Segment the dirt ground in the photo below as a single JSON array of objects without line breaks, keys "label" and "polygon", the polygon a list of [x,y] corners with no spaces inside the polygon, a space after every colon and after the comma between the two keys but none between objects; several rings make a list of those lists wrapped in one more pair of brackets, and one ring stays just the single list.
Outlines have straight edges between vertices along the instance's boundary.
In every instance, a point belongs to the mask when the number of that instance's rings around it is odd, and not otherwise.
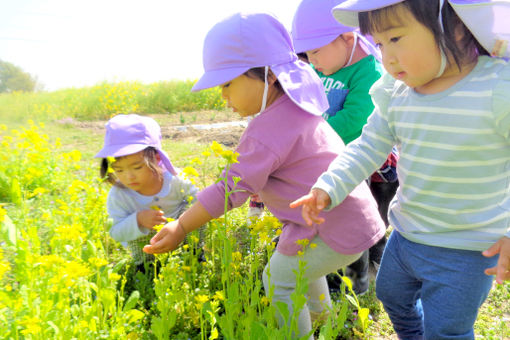
[{"label": "dirt ground", "polygon": [[[182,112],[167,114],[145,114],[155,119],[160,124],[162,131],[163,139],[170,139],[175,141],[179,141],[208,144],[214,140],[228,147],[233,148],[237,145],[238,141],[244,130],[244,127],[236,126],[230,126],[218,128],[203,129],[193,128],[193,125],[210,125],[225,122],[240,122],[246,120],[237,114],[229,110],[225,111]],[[104,130],[105,121],[80,122],[67,117],[59,122],[63,124],[71,124],[83,129]]]}]

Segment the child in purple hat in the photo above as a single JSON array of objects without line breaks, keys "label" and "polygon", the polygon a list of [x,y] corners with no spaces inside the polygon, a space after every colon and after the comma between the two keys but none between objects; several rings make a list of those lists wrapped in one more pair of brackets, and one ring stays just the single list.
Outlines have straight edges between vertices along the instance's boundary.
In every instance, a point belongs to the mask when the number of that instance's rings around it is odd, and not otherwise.
[{"label": "child in purple hat", "polygon": [[[258,194],[270,212],[282,222],[283,226],[277,247],[264,271],[263,280],[266,293],[273,291],[272,302],[283,302],[292,311],[291,293],[296,289],[296,274],[301,259],[308,264],[304,276],[309,286],[307,303],[300,312],[297,322],[300,335],[312,339],[312,319],[326,313],[331,303],[325,275],[357,260],[362,252],[374,244],[384,235],[385,229],[367,185],[360,184],[342,204],[324,214],[329,220],[324,225],[307,227],[299,210],[289,208],[290,202],[308,191],[318,175],[324,171],[343,147],[341,139],[321,116],[328,106],[323,87],[318,77],[311,67],[299,60],[293,49],[289,33],[273,15],[262,13],[247,14],[241,13],[229,17],[215,25],[206,36],[203,54],[205,72],[192,89],[196,91],[215,86],[221,86],[223,96],[230,107],[242,117],[253,116],[235,151],[239,153],[238,162],[231,165],[228,175],[228,184],[231,189],[237,176],[241,179],[227,201],[229,209],[240,207],[254,192]],[[222,182],[207,187],[197,195],[198,201],[176,221],[167,224],[143,250],[151,253],[160,253],[175,249],[189,232],[224,213],[225,186]],[[299,240],[307,240],[317,246],[306,248],[302,256],[296,256],[302,249]],[[288,320],[279,319],[281,324]]]},{"label": "child in purple hat", "polygon": [[106,125],[106,133],[103,147],[95,157],[102,158],[100,172],[102,178],[112,185],[107,198],[107,212],[114,222],[109,232],[113,239],[120,242],[128,248],[139,271],[145,272],[146,264],[153,261],[154,257],[141,251],[143,247],[155,233],[154,226],[167,223],[167,218],[177,218],[185,209],[190,201],[194,200],[198,190],[190,181],[180,178],[171,163],[168,156],[161,148],[161,136],[160,127],[154,119],[134,114],[120,114],[110,119]]},{"label": "child in purple hat", "polygon": [[333,15],[342,23],[360,27],[362,33],[370,33],[381,50],[383,63],[388,73],[373,86],[371,93],[376,109],[368,120],[361,137],[346,147],[343,152],[320,177],[309,194],[295,202],[293,206],[303,205],[303,215],[309,223],[322,221],[317,214],[324,208],[331,208],[341,203],[351,190],[376,168],[396,143],[400,156],[397,170],[400,186],[390,208],[389,219],[394,228],[384,252],[376,281],[376,294],[383,304],[400,339],[475,339],[473,327],[479,309],[489,294],[495,275],[498,284],[510,279],[510,65],[507,59],[497,58],[489,55],[508,56],[510,1],[420,0],[348,0],[333,8]]},{"label": "child in purple hat", "polygon": [[[292,26],[292,38],[296,53],[304,52],[321,79],[325,88],[330,108],[324,113],[324,117],[347,145],[360,136],[362,129],[374,108],[369,92],[370,87],[379,79],[384,71],[380,62],[380,52],[371,42],[352,27],[346,26],[336,21],[331,12],[332,8],[339,4],[342,0],[302,0],[294,15]],[[391,153],[382,167],[368,178],[369,186],[376,200],[383,221],[388,227],[388,206],[398,187],[398,182],[396,174],[397,151]],[[366,293],[369,287],[369,263],[373,263],[376,268],[379,266],[383,250],[386,243],[385,236],[378,243],[364,253],[359,260],[347,267],[346,273],[352,279],[354,292],[359,295]],[[337,275],[328,275],[328,281],[331,291],[338,291],[341,283]]]}]

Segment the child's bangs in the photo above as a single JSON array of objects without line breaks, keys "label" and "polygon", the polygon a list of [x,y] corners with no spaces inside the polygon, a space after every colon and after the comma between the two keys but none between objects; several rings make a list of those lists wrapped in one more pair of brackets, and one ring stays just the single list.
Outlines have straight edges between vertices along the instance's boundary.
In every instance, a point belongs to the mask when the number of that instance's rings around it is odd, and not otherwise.
[{"label": "child's bangs", "polygon": [[383,32],[390,29],[394,27],[401,26],[403,22],[401,18],[402,12],[401,4],[397,4],[395,5],[386,7],[376,10],[368,12],[362,12],[358,13],[359,19],[360,30],[363,35],[371,35],[377,32]]}]

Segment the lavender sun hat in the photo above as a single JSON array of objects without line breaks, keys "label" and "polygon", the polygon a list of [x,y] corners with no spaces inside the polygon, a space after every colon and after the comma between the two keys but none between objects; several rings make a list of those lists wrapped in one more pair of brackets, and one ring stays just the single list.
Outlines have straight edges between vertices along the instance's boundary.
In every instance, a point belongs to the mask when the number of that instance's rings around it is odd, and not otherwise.
[{"label": "lavender sun hat", "polygon": [[221,85],[241,75],[252,68],[268,66],[277,77],[284,91],[294,103],[304,110],[315,115],[320,115],[327,110],[329,106],[322,83],[313,69],[307,64],[299,60],[294,50],[290,36],[287,30],[273,15],[266,13],[237,13],[217,23],[208,33],[205,39],[203,51],[203,63],[205,72],[193,87],[191,91],[197,91]]},{"label": "lavender sun hat", "polygon": [[106,131],[103,148],[95,155],[96,158],[119,157],[136,153],[150,147],[154,147],[160,155],[161,162],[161,166],[174,175],[178,173],[172,165],[168,156],[162,149],[161,144],[161,130],[159,125],[154,119],[134,114],[119,114],[110,119],[106,124]]},{"label": "lavender sun hat", "polygon": [[295,50],[297,53],[301,53],[319,48],[330,43],[340,35],[349,32],[356,32],[360,45],[365,52],[374,56],[381,61],[380,52],[369,39],[361,35],[356,28],[337,22],[330,11],[336,6],[341,3],[341,0],[303,0],[299,5],[295,13],[293,20],[291,33]]},{"label": "lavender sun hat", "polygon": [[[510,26],[507,19],[510,18],[510,1],[506,0],[447,0],[459,17],[474,36],[483,47],[494,56],[503,57],[510,57]],[[359,27],[358,13],[375,10],[396,4],[405,0],[346,0],[333,8],[332,13],[336,20],[343,24],[354,27]],[[440,0],[440,6],[442,9],[445,0]]]}]

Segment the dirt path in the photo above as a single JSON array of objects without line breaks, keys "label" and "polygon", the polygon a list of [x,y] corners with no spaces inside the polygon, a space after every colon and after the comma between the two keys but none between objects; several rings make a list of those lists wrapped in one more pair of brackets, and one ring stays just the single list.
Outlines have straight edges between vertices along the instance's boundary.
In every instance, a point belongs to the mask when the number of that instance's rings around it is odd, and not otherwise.
[{"label": "dirt path", "polygon": [[[161,126],[163,138],[179,141],[208,144],[214,140],[228,147],[232,148],[236,146],[246,126],[246,120],[230,111],[211,111],[172,113],[173,114],[146,114],[155,119]],[[106,121],[100,121],[84,122],[76,121],[70,118],[66,118],[59,123],[74,125],[79,128],[103,131]]]}]

